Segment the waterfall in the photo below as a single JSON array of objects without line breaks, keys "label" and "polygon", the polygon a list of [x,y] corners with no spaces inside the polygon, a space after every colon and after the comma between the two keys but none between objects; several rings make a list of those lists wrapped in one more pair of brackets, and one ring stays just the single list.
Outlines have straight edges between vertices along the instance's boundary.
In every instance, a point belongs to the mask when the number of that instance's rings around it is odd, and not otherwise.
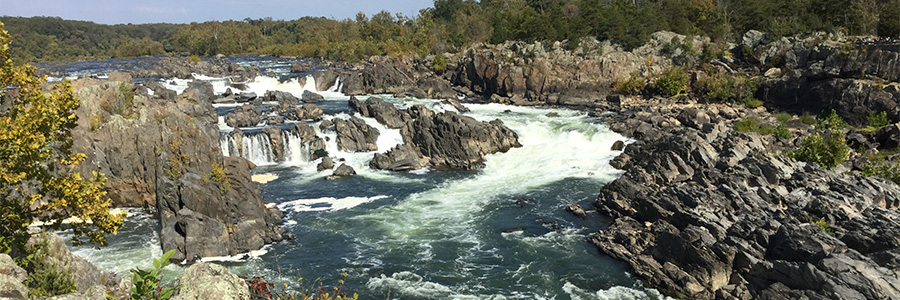
[{"label": "waterfall", "polygon": [[[249,132],[245,132],[242,138],[242,144],[239,149],[237,142],[230,134],[223,134],[220,140],[219,148],[223,156],[240,156],[258,165],[263,165],[276,163],[273,146],[272,142],[267,134],[259,132],[253,133]],[[281,133],[282,143],[284,146],[284,163],[295,164],[309,162],[309,154],[307,148],[302,142],[299,136],[292,132],[284,131]]]},{"label": "waterfall", "polygon": [[305,78],[306,80],[302,88],[302,90],[310,91],[313,92],[317,92],[316,82],[315,78],[311,75],[307,75]]},{"label": "waterfall", "polygon": [[334,85],[327,90],[327,92],[332,92],[339,93],[343,87],[339,77],[335,79],[335,81]]},{"label": "waterfall", "polygon": [[242,143],[242,149],[241,156],[258,165],[269,164],[274,163],[274,157],[270,140],[267,134],[261,133],[246,133],[243,138]]},{"label": "waterfall", "polygon": [[295,164],[309,161],[309,152],[298,136],[291,132],[283,131],[282,134],[283,143],[285,146],[284,157],[285,163],[290,163]]}]

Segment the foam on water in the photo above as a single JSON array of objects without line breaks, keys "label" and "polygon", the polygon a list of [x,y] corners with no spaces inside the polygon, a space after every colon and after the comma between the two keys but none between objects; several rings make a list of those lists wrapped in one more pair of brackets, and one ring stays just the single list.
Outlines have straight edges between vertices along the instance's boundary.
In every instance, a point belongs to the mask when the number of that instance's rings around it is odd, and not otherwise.
[{"label": "foam on water", "polygon": [[339,199],[331,197],[327,197],[312,199],[301,199],[285,202],[278,204],[278,208],[283,211],[288,211],[301,212],[305,211],[309,212],[314,211],[335,211],[347,209],[359,206],[360,205],[388,198],[386,195],[378,195],[380,196],[368,197],[347,197]]},{"label": "foam on water", "polygon": [[562,288],[573,300],[674,300],[676,299],[664,296],[655,290],[636,289],[619,286],[615,286],[608,289],[591,292],[592,291],[585,290],[567,281]]}]

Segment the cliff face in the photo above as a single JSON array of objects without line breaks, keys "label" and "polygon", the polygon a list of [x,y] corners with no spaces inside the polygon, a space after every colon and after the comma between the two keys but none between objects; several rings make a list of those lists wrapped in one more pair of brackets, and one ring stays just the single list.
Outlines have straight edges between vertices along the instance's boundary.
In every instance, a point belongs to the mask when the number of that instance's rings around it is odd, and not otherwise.
[{"label": "cliff face", "polygon": [[758,97],[765,100],[769,106],[792,111],[803,112],[816,114],[825,109],[833,109],[851,124],[859,125],[865,124],[868,111],[886,111],[891,119],[900,121],[900,87],[897,83],[900,78],[900,44],[870,43],[821,34],[813,34],[808,36],[784,38],[752,48],[754,58],[751,62],[770,67],[781,75],[762,83]]},{"label": "cliff face", "polygon": [[151,96],[145,87],[134,85],[128,75],[113,74],[108,81],[85,79],[77,80],[72,84],[82,104],[78,111],[79,125],[74,131],[75,150],[87,154],[88,158],[82,165],[85,170],[96,169],[107,175],[109,194],[116,206],[136,206],[154,209],[159,216],[161,241],[163,250],[178,249],[178,254],[172,259],[193,261],[202,257],[232,255],[258,249],[264,245],[281,239],[281,214],[274,208],[269,208],[263,203],[259,185],[250,180],[251,163],[241,158],[223,157],[218,148],[219,136],[216,113],[208,100],[211,95],[197,95],[201,89],[188,89],[185,93],[175,96],[151,84],[157,90]]}]

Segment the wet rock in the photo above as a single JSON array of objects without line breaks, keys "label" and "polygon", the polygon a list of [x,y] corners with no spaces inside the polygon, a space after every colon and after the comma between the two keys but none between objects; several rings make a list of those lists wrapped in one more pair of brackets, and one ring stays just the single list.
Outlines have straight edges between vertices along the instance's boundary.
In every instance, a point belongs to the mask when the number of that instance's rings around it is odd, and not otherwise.
[{"label": "wet rock", "polygon": [[330,157],[323,157],[321,161],[317,166],[317,171],[320,172],[329,169],[333,169],[334,167],[334,163],[332,158]]},{"label": "wet rock", "polygon": [[234,110],[225,115],[225,122],[228,126],[237,128],[240,127],[250,127],[255,126],[265,121],[267,117],[262,112],[258,107],[249,104],[236,107]]},{"label": "wet rock", "polygon": [[624,141],[618,141],[614,142],[611,148],[612,151],[621,151],[625,148],[625,144]]},{"label": "wet rock", "polygon": [[571,204],[566,206],[566,210],[576,216],[581,218],[585,218],[586,217],[586,213],[584,209],[578,204]]},{"label": "wet rock", "polygon": [[357,175],[356,174],[355,170],[351,167],[343,163],[335,169],[332,175],[326,177],[326,180],[333,180],[342,178],[350,176]]},{"label": "wet rock", "polygon": [[328,127],[332,123],[337,135],[337,144],[339,149],[352,152],[361,152],[376,151],[377,147],[376,143],[379,133],[377,129],[365,123],[363,120],[356,117],[352,117],[348,120],[337,118],[333,119],[328,123],[323,122],[320,126]]},{"label": "wet rock", "polygon": [[278,102],[279,104],[298,105],[300,102],[300,100],[292,94],[287,92],[281,91],[267,91],[263,97],[264,101],[273,102]]},{"label": "wet rock", "polygon": [[421,169],[428,165],[429,159],[423,156],[416,147],[409,144],[402,144],[393,148],[386,153],[376,153],[370,162],[369,166],[374,169],[397,171],[401,172]]},{"label": "wet rock", "polygon": [[184,299],[215,299],[230,300],[251,299],[249,287],[245,280],[231,273],[225,268],[219,265],[204,263],[200,263],[191,266],[184,271],[179,278],[180,287],[175,296],[171,299],[175,300]]},{"label": "wet rock", "polygon": [[374,118],[380,123],[392,129],[398,129],[403,127],[406,121],[410,119],[408,114],[399,110],[393,105],[377,97],[370,97],[363,103],[352,96],[349,103],[351,107],[362,115],[362,116]]},{"label": "wet rock", "polygon": [[308,91],[304,91],[301,98],[304,103],[314,103],[321,102],[325,100],[323,96],[313,92],[306,90]]},{"label": "wet rock", "polygon": [[441,102],[450,105],[460,113],[465,113],[470,111],[469,109],[462,104],[459,100],[454,98],[450,98],[443,101]]},{"label": "wet rock", "polygon": [[401,131],[405,141],[416,146],[423,155],[430,158],[429,165],[436,168],[469,169],[475,169],[480,168],[485,155],[498,152],[505,152],[514,147],[520,147],[517,134],[504,125],[499,119],[489,122],[480,122],[471,117],[459,115],[453,112],[436,113],[419,106],[413,106],[408,111],[413,120],[405,124]]}]

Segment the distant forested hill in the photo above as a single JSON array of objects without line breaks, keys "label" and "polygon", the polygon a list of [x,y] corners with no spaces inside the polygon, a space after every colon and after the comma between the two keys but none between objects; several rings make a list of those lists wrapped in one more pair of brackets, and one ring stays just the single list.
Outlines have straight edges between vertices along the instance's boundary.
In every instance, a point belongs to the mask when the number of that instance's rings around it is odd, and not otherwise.
[{"label": "distant forested hill", "polygon": [[383,12],[370,16],[359,14],[353,19],[340,20],[306,17],[290,21],[266,19],[180,24],[105,25],[46,17],[23,18],[0,17],[14,38],[13,55],[18,59],[31,61],[136,56],[169,53],[187,53],[201,55],[256,53],[261,54],[313,57],[354,61],[373,55],[429,54],[456,50],[473,42],[501,42],[507,40],[576,41],[587,36],[614,40],[627,47],[639,46],[655,31],[668,30],[687,35],[706,35],[718,41],[732,41],[748,30],[755,29],[779,36],[822,30],[858,35],[900,36],[900,0],[483,0],[479,2],[459,0],[436,0],[433,8],[422,9],[416,17],[410,17]]}]

